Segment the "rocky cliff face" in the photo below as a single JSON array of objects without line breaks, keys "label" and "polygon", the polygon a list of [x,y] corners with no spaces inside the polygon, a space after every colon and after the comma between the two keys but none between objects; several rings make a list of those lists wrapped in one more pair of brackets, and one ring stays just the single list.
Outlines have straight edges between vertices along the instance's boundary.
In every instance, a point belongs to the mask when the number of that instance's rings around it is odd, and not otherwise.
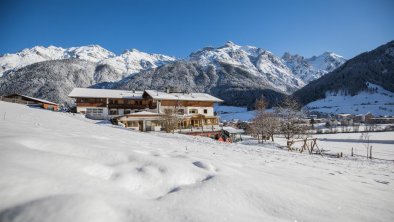
[{"label": "rocky cliff face", "polygon": [[324,75],[334,70],[346,62],[346,59],[334,53],[330,52],[326,52],[318,56],[314,56],[310,58],[305,58],[302,56],[296,54],[292,55],[289,53],[285,53],[282,58],[287,66],[291,69],[293,74],[301,79],[304,83],[308,83],[323,76]]}]

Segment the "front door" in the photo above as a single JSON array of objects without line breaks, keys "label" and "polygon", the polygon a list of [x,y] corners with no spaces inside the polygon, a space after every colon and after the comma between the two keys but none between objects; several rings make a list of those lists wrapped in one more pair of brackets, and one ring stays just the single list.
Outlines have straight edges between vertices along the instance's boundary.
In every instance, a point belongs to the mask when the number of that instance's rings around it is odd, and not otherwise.
[{"label": "front door", "polygon": [[139,130],[142,131],[143,131],[143,121],[139,121]]}]

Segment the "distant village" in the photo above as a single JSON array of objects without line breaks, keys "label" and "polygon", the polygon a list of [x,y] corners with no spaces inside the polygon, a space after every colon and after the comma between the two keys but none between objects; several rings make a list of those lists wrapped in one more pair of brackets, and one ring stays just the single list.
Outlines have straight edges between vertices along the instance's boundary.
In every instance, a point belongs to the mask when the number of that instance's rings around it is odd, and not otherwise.
[{"label": "distant village", "polygon": [[[205,93],[191,93],[179,92],[169,89],[165,91],[150,90],[138,91],[83,88],[74,88],[68,96],[75,100],[75,107],[68,110],[53,102],[20,94],[13,94],[1,96],[1,101],[17,103],[48,110],[79,113],[87,118],[95,120],[109,120],[112,124],[141,132],[156,131],[163,131],[169,133],[180,133],[190,135],[204,136],[224,142],[235,142],[241,140],[243,134],[251,135],[259,141],[274,139],[274,135],[279,134],[284,135],[287,139],[298,138],[303,135],[312,134],[349,132],[380,131],[394,130],[394,117],[375,116],[370,113],[355,115],[346,113],[333,115],[310,113],[306,111],[300,111],[298,104],[290,99],[269,112],[266,109],[266,104],[263,99],[256,102],[256,115],[251,121],[234,120],[230,121],[222,121],[214,109],[214,105],[225,101]],[[385,127],[376,127],[380,124]]]}]

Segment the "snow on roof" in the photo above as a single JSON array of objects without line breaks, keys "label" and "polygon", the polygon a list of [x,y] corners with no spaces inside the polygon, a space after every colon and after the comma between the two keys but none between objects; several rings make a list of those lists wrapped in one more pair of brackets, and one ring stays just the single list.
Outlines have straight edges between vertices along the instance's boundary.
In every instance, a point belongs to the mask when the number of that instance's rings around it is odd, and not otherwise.
[{"label": "snow on roof", "polygon": [[74,98],[134,98],[141,99],[142,97],[143,92],[141,91],[135,91],[121,90],[103,89],[83,88],[74,88],[70,94],[67,96]]},{"label": "snow on roof", "polygon": [[161,99],[168,100],[177,100],[196,101],[203,101],[218,102],[222,102],[224,101],[220,99],[205,93],[170,93],[162,92],[155,90],[145,90],[146,93],[154,99],[161,100]]},{"label": "snow on roof", "polygon": [[[74,88],[68,96],[74,98],[123,98],[127,99],[133,98],[137,98],[141,99],[144,92],[140,91],[117,90],[107,89],[80,88]],[[220,99],[205,93],[170,93],[162,92],[155,90],[145,90],[146,93],[154,99],[176,100],[199,101],[224,102]]]},{"label": "snow on roof", "polygon": [[[58,104],[53,102],[37,98],[24,95],[15,93],[15,95],[17,95],[28,98],[29,99],[44,103],[54,105],[58,105]],[[13,93],[12,95],[14,95]]]},{"label": "snow on roof", "polygon": [[353,115],[351,114],[343,113],[342,114],[338,114],[336,115],[344,117],[351,116]]},{"label": "snow on roof", "polygon": [[244,130],[242,129],[238,129],[231,127],[223,127],[223,130],[227,131],[229,133],[233,134],[244,133]]}]

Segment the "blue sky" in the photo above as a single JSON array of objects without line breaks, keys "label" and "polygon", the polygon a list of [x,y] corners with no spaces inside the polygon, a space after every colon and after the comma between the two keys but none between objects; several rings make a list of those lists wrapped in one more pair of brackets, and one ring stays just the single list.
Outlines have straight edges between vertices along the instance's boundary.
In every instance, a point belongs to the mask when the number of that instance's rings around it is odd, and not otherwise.
[{"label": "blue sky", "polygon": [[279,0],[263,1],[241,0],[237,1],[203,0],[164,1],[164,0],[129,1],[49,0],[2,0],[0,4],[0,54],[11,53],[37,45],[52,45],[66,47],[97,44],[118,54],[124,50],[133,48],[152,53],[161,53],[185,58],[191,52],[206,46],[222,46],[228,39],[240,45],[252,45],[267,49],[280,56],[287,51],[309,57],[327,51],[333,51],[349,58],[394,39],[394,0]]}]

